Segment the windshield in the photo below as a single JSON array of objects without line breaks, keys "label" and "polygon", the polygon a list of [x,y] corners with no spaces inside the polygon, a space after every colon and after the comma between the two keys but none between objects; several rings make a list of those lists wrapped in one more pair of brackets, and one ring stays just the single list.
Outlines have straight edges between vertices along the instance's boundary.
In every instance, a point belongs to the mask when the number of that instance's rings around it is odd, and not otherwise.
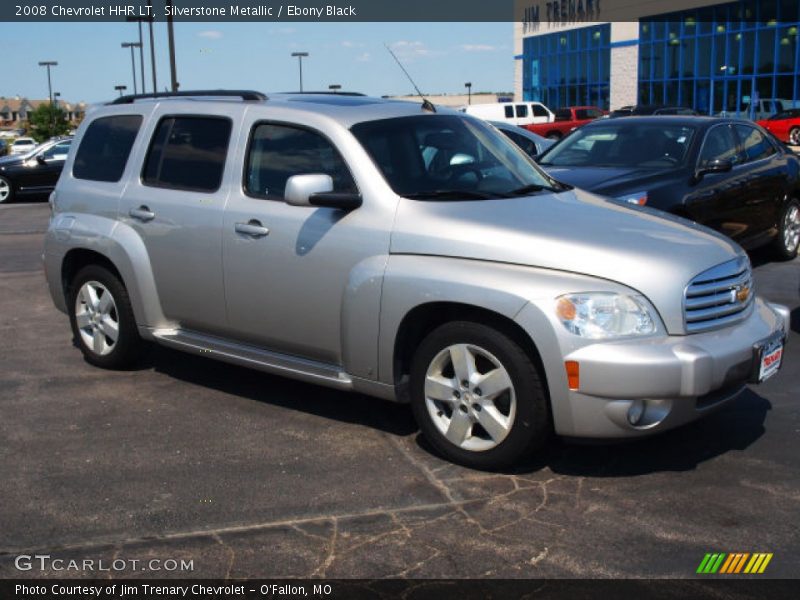
[{"label": "windshield", "polygon": [[668,168],[684,165],[687,160],[691,143],[695,133],[695,128],[690,126],[664,123],[642,123],[626,119],[622,121],[607,122],[578,129],[543,155],[538,164],[549,166]]},{"label": "windshield", "polygon": [[544,189],[558,191],[562,188],[541,171],[516,145],[488,124],[477,119],[452,115],[421,115],[364,122],[352,126],[352,132],[371,157],[392,189],[400,196],[421,199],[486,199],[528,194]]}]

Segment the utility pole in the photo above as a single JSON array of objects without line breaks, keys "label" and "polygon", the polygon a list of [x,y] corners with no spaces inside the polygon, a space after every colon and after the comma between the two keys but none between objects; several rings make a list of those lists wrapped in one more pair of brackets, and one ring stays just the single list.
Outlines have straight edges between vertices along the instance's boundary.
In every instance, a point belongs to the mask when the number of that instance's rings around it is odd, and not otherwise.
[{"label": "utility pole", "polygon": [[156,63],[155,59],[154,38],[153,27],[154,15],[152,9],[152,0],[147,0],[148,12],[148,24],[150,44],[151,65],[152,85],[153,92],[157,93]]},{"label": "utility pole", "polygon": [[127,86],[125,85],[118,85],[114,86],[114,89],[119,92],[119,93],[120,98],[123,94],[123,90],[124,92],[127,88]]},{"label": "utility pole", "polygon": [[468,82],[464,84],[467,89],[468,93],[468,105],[471,105],[471,91],[472,83],[470,82]]},{"label": "utility pole", "polygon": [[168,33],[169,52],[171,76],[171,92],[177,92],[179,85],[177,80],[175,51],[173,19],[172,14],[172,0],[166,0],[166,4],[168,11],[167,19]]},{"label": "utility pole", "polygon": [[146,17],[137,16],[135,17],[128,17],[125,19],[129,22],[138,22],[139,48],[140,52],[141,82],[142,93],[146,93],[145,78],[144,58],[143,41],[142,22]]}]

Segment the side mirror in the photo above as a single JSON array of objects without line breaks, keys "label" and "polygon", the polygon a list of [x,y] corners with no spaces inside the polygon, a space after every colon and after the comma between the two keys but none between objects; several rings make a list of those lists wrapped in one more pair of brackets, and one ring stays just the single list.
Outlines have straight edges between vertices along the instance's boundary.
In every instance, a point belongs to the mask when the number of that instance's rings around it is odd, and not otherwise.
[{"label": "side mirror", "polygon": [[731,160],[721,159],[715,159],[698,168],[695,172],[694,176],[696,181],[701,180],[705,174],[728,172],[733,168],[733,163]]},{"label": "side mirror", "polygon": [[46,160],[44,156],[41,154],[40,154],[35,157],[37,162],[42,165],[46,164]]},{"label": "side mirror", "polygon": [[289,177],[286,183],[284,197],[287,204],[294,206],[338,208],[344,210],[353,210],[361,206],[362,200],[360,194],[352,193],[333,193],[333,182],[331,176],[324,174],[304,174]]}]

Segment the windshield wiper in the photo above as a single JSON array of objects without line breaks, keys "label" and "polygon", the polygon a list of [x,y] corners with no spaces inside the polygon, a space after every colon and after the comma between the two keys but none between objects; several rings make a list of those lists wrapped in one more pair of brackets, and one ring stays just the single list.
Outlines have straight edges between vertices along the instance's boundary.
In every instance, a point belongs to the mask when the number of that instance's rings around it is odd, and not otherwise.
[{"label": "windshield wiper", "polygon": [[544,191],[559,192],[568,188],[562,187],[556,187],[537,184],[530,184],[508,192],[509,196],[521,196],[537,192]]},{"label": "windshield wiper", "polygon": [[401,194],[405,197],[411,199],[431,199],[454,200],[484,200],[508,197],[508,195],[496,192],[484,192],[469,190],[432,190],[430,191],[424,191]]}]

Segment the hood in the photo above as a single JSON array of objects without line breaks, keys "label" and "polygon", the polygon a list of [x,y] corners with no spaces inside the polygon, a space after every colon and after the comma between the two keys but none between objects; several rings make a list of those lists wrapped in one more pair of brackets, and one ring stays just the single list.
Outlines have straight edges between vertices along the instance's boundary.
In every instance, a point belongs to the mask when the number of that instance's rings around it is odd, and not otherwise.
[{"label": "hood", "polygon": [[0,158],[0,166],[17,166],[22,164],[28,159],[28,155],[8,155]]},{"label": "hood", "polygon": [[[617,190],[619,194],[625,191],[645,191],[655,183],[663,183],[665,176],[665,170],[616,167],[554,167],[542,165],[548,174],[558,181],[566,183],[576,187],[598,193],[605,193],[609,190]],[[669,171],[667,177],[680,171]]]},{"label": "hood", "polygon": [[445,256],[509,263],[576,273],[618,282],[645,295],[658,309],[668,330],[673,333],[683,333],[682,294],[690,279],[701,272],[745,253],[733,241],[707,228],[653,209],[623,206],[581,190],[576,189],[556,194],[541,194],[528,197],[482,201],[421,201],[404,199],[400,202],[391,243],[391,253]]}]

